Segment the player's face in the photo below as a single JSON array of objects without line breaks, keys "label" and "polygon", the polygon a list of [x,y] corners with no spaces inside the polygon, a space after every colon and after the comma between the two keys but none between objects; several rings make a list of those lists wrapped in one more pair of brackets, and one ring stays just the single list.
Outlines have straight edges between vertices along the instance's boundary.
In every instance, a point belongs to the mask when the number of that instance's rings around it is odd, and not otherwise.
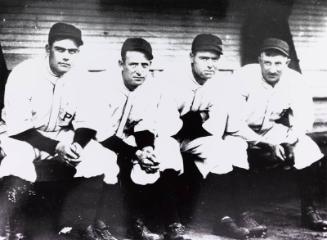
[{"label": "player's face", "polygon": [[49,57],[49,64],[52,71],[55,75],[60,76],[64,74],[70,70],[73,64],[74,60],[78,54],[79,52],[79,48],[75,41],[70,39],[65,39],[63,40],[59,40],[54,42],[51,46],[47,45],[46,48],[47,53],[48,51]]},{"label": "player's face", "polygon": [[122,75],[124,82],[125,86],[130,90],[132,91],[144,83],[149,73],[151,62],[146,56],[144,53],[137,51],[127,51],[126,53],[126,57],[125,61],[120,61],[119,63],[122,70]]},{"label": "player's face", "polygon": [[265,52],[264,52],[260,54],[259,59],[259,63],[261,67],[262,75],[265,81],[271,85],[273,86],[279,81],[282,74],[284,70],[288,66],[289,60],[286,56],[279,54],[274,55],[270,56],[267,56]]},{"label": "player's face", "polygon": [[218,64],[220,57],[218,53],[210,51],[199,51],[194,54],[191,53],[191,61],[193,74],[194,74],[196,79],[201,81],[203,83],[214,76],[218,70]]}]

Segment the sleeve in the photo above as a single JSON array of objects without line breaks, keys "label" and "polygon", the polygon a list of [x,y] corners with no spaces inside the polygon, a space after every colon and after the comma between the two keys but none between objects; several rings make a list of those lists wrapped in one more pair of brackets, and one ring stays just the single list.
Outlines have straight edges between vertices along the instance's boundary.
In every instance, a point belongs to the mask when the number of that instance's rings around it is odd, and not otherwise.
[{"label": "sleeve", "polygon": [[[246,140],[255,142],[259,140],[260,136],[247,126],[245,119],[245,107],[246,101],[245,97],[246,93],[243,83],[241,88],[237,81],[241,81],[240,79],[236,80],[234,75],[232,78],[228,78],[226,84],[222,85],[219,90],[219,94],[216,95],[215,101],[209,112],[209,119],[203,123],[203,128],[215,136],[222,137],[227,134],[241,137]],[[241,92],[242,88],[244,93]]]},{"label": "sleeve", "polygon": [[91,140],[95,138],[96,132],[95,130],[87,128],[78,128],[75,132],[74,138],[73,141],[74,142],[78,143],[83,149]]},{"label": "sleeve", "polygon": [[110,104],[107,99],[115,98],[113,90],[108,89],[107,85],[102,84],[104,80],[108,81],[108,79],[101,80],[102,75],[97,76],[97,74],[93,75],[89,73],[87,79],[86,77],[79,87],[79,91],[77,95],[77,101],[76,112],[75,117],[73,121],[73,126],[75,130],[81,128],[94,130],[96,133],[94,137],[97,141],[102,141],[114,134],[112,127],[112,120]]},{"label": "sleeve", "polygon": [[11,137],[16,139],[22,141],[28,142],[30,144],[35,148],[39,149],[39,150],[47,152],[51,155],[55,155],[55,153],[56,147],[59,142],[55,140],[49,138],[43,135],[35,129],[34,128],[12,136]]},{"label": "sleeve", "polygon": [[30,64],[24,62],[16,67],[11,73],[8,78],[5,89],[4,104],[4,115],[3,117],[6,123],[9,136],[10,135],[15,135],[19,133],[23,132],[34,127],[32,115],[31,94],[33,83],[31,82],[34,78],[32,70]]},{"label": "sleeve", "polygon": [[242,126],[242,122],[243,120],[241,112],[240,103],[241,105],[241,99],[239,95],[229,94],[224,97],[220,96],[221,97],[220,101],[216,101],[210,109],[209,112],[209,116],[208,120],[203,123],[203,128],[211,134],[216,136],[223,137],[225,133],[234,133],[239,131]]},{"label": "sleeve", "polygon": [[135,154],[138,148],[130,145],[125,142],[120,138],[115,135],[112,136],[101,142],[100,143],[105,147],[113,151],[118,154],[123,154],[128,157],[132,157],[131,158],[135,157]]},{"label": "sleeve", "polygon": [[167,86],[164,86],[160,89],[162,89],[161,95],[158,106],[158,110],[156,118],[156,132],[157,130],[159,136],[171,136],[175,135],[179,132],[182,127],[183,123],[182,119],[180,117],[178,98],[176,96],[175,91],[170,91]]},{"label": "sleeve", "polygon": [[296,135],[301,135],[313,130],[312,129],[314,120],[313,107],[313,100],[309,86],[301,76],[293,85],[290,93],[292,97],[291,100],[291,105],[292,113],[290,118],[290,122],[292,129]]},{"label": "sleeve", "polygon": [[260,69],[256,68],[256,64],[249,64],[235,71],[232,75],[230,80],[231,84],[233,87],[233,93],[240,96],[245,100],[249,97],[251,88],[251,79],[255,77],[258,73],[259,72],[260,74]]},{"label": "sleeve", "polygon": [[137,146],[141,149],[144,147],[148,146],[152,146],[154,148],[155,135],[151,132],[147,130],[143,130],[143,131],[134,132],[134,135]]},{"label": "sleeve", "polygon": [[242,109],[243,99],[239,92],[239,88],[234,84],[232,84],[232,80],[229,76],[224,79],[219,79],[219,86],[217,84],[210,86],[210,101],[212,106],[209,109],[209,116],[208,120],[203,123],[203,127],[209,132],[214,135],[221,137],[226,133],[234,133],[239,131],[241,127],[243,119]]},{"label": "sleeve", "polygon": [[[153,79],[156,81],[146,86],[141,86],[145,88],[138,90],[142,90],[144,92],[138,91],[138,98],[141,94],[141,99],[136,99],[133,111],[134,113],[134,118],[141,119],[138,123],[134,128],[134,132],[136,132],[148,130],[156,135],[167,136],[172,136],[178,132],[182,125],[179,112],[178,107],[175,101],[174,94],[171,93],[166,85],[158,79]],[[145,99],[144,96],[148,96]]]}]

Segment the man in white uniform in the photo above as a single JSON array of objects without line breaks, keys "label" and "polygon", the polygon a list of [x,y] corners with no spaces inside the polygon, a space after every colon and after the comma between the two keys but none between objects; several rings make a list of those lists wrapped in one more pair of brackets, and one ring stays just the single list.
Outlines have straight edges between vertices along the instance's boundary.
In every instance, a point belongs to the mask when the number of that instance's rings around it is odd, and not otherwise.
[{"label": "man in white uniform", "polygon": [[[184,239],[182,233],[183,228],[179,221],[176,207],[174,187],[170,184],[174,183],[177,175],[183,171],[182,159],[177,141],[171,137],[157,136],[156,127],[156,121],[160,96],[158,87],[152,78],[150,72],[151,61],[153,58],[151,45],[145,40],[141,38],[129,38],[124,43],[121,50],[121,59],[119,63],[120,70],[117,75],[111,70],[107,76],[91,77],[93,82],[102,82],[97,89],[91,90],[97,93],[92,99],[81,103],[75,119],[77,142],[81,145],[90,139],[94,139],[100,143],[106,151],[110,151],[112,161],[116,161],[117,157],[133,163],[130,178],[132,182],[129,189],[129,213],[132,217],[131,237],[138,239],[162,239],[163,235],[150,232],[144,222],[144,211],[149,212],[152,207],[162,209],[162,214],[167,229],[166,239]],[[146,190],[150,188],[158,190],[159,195]]]},{"label": "man in white uniform", "polygon": [[[299,178],[298,178],[301,196],[302,223],[309,228],[320,231],[327,230],[327,221],[322,220],[313,203],[317,177],[315,173],[317,166],[314,164],[324,157],[319,148],[307,134],[312,129],[313,121],[312,97],[310,94],[309,88],[301,75],[288,67],[290,61],[289,56],[289,46],[285,41],[274,38],[267,38],[263,43],[260,49],[259,64],[250,64],[243,67],[235,76],[237,84],[240,88],[244,103],[245,119],[249,129],[254,133],[253,138],[248,138],[249,146],[249,160],[251,163],[253,155],[260,156],[254,164],[261,165],[269,163],[282,163],[285,168],[295,167],[298,171]],[[264,162],[265,158],[269,160]]]},{"label": "man in white uniform", "polygon": [[[235,94],[229,81],[219,73],[218,64],[222,51],[222,42],[220,38],[211,34],[200,34],[193,39],[190,57],[191,63],[187,69],[182,71],[175,71],[166,78],[166,89],[161,106],[162,120],[159,124],[159,134],[174,135],[180,143],[181,152],[189,156],[186,161],[194,160],[196,166],[200,174],[199,180],[211,178],[216,182],[231,181],[230,186],[234,191],[230,197],[234,204],[234,208],[240,205],[242,196],[238,196],[234,174],[233,167],[248,169],[247,154],[247,142],[237,135],[243,135],[243,124],[239,110],[240,104],[240,98]],[[230,237],[243,238],[250,236],[264,235],[267,230],[265,226],[257,224],[253,218],[251,227],[244,221],[245,213],[239,212],[239,225],[232,219],[230,211],[223,214],[220,223],[220,232]],[[197,176],[191,176],[192,180]]]},{"label": "man in white uniform", "polygon": [[[76,101],[75,94],[77,90],[79,77],[74,74],[73,65],[79,52],[79,48],[83,43],[80,30],[72,25],[64,23],[56,23],[51,27],[48,37],[48,43],[45,48],[46,56],[25,61],[14,68],[9,77],[6,85],[3,114],[3,118],[5,122],[6,131],[1,134],[1,147],[4,154],[0,167],[0,177],[12,175],[31,182],[35,181],[37,177],[34,165],[35,161],[44,161],[50,159],[56,159],[76,168],[76,176],[90,177],[105,174],[105,169],[111,168],[110,175],[106,174],[104,180],[109,183],[117,182],[118,167],[107,160],[107,154],[102,152],[98,153],[93,150],[97,147],[90,146],[80,155],[77,150],[78,145],[73,145],[74,132],[72,127],[72,123],[76,109]],[[96,157],[91,160],[87,157],[91,155]]]}]

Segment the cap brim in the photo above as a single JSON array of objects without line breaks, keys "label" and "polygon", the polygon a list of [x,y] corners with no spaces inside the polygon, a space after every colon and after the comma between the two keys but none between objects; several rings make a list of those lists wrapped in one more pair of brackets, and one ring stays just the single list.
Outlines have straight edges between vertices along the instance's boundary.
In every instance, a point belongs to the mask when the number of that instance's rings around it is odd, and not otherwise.
[{"label": "cap brim", "polygon": [[266,47],[262,48],[261,52],[262,51],[272,49],[276,50],[284,54],[285,56],[289,57],[289,53],[283,49],[282,49],[278,47],[272,46],[268,46],[270,47]]},{"label": "cap brim", "polygon": [[202,51],[208,51],[218,53],[219,55],[223,55],[222,49],[218,49],[220,48],[205,46],[207,47],[199,47],[194,49],[193,52]]}]

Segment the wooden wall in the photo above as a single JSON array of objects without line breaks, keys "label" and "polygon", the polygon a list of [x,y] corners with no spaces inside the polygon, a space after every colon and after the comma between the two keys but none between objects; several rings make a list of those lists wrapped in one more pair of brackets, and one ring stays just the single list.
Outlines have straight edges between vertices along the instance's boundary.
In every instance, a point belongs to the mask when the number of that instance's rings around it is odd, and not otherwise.
[{"label": "wooden wall", "polygon": [[[83,47],[80,62],[89,69],[109,69],[116,64],[122,42],[128,37],[137,36],[144,37],[153,45],[155,58],[153,68],[158,69],[164,69],[171,66],[178,66],[187,60],[192,39],[199,33],[208,32],[219,35],[224,43],[224,54],[221,60],[221,69],[233,71],[241,66],[240,45],[240,32],[245,13],[243,6],[246,1],[240,0],[228,0],[176,1],[163,0],[159,1],[100,0],[0,0],[0,42],[2,46],[8,68],[11,69],[23,60],[43,53],[49,29],[53,23],[60,21],[69,22],[81,28],[85,44]],[[323,58],[327,51],[327,1],[321,0],[294,0],[294,5],[289,21],[291,31],[303,74],[307,76],[313,93],[315,97],[315,112],[316,118],[315,131],[327,131],[327,61]]]}]

